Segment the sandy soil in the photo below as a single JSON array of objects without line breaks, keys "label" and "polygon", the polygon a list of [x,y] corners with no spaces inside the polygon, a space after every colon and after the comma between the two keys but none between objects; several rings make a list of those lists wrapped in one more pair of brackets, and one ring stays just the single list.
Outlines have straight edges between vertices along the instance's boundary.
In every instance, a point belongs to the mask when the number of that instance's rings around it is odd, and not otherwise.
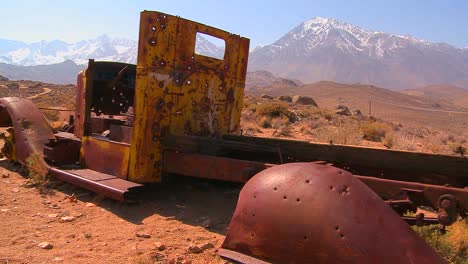
[{"label": "sandy soil", "polygon": [[[121,203],[101,198],[89,192],[61,182],[51,181],[44,187],[28,187],[26,178],[16,171],[20,168],[4,160],[0,164],[0,263],[161,263],[230,263],[216,255],[216,250],[222,243],[226,229],[235,207],[240,186],[231,184],[184,178],[171,178],[167,182],[147,188],[138,199],[136,203]],[[194,245],[207,248],[201,253],[193,253],[189,248]],[[37,245],[43,242],[47,242],[54,246],[50,249],[43,249]],[[62,217],[72,216],[73,221],[63,222]],[[77,202],[67,197],[73,194],[77,197]]]}]

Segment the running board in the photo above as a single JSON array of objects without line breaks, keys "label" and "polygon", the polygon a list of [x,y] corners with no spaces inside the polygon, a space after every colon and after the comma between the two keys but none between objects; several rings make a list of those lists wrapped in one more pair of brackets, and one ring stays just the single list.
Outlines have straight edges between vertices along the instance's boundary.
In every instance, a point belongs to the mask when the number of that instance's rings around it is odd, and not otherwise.
[{"label": "running board", "polygon": [[129,194],[134,192],[138,187],[142,187],[142,185],[118,178],[114,176],[89,169],[63,170],[51,167],[49,170],[49,174],[60,180],[83,188],[94,192],[115,200],[122,201],[126,200]]}]

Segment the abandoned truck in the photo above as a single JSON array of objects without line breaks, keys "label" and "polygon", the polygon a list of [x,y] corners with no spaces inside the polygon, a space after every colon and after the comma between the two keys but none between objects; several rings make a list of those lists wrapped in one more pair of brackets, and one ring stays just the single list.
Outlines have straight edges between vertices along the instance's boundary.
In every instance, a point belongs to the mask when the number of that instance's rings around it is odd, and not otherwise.
[{"label": "abandoned truck", "polygon": [[[240,136],[240,119],[249,51],[249,39],[205,25],[159,12],[143,11],[141,15],[137,65],[89,60],[88,67],[77,76],[76,110],[68,125],[59,130],[53,129],[38,108],[28,99],[8,97],[0,99],[0,125],[9,129],[1,137],[5,142],[1,153],[9,159],[24,164],[31,155],[40,155],[40,162],[53,177],[120,201],[125,200],[144,184],[159,182],[166,174],[173,174],[245,183],[241,193],[224,242],[218,252],[223,257],[242,263],[445,263],[444,259],[412,231],[409,224],[437,223],[445,227],[466,216],[468,206],[468,158],[294,141]],[[197,33],[219,38],[225,42],[225,54],[218,59],[195,53]],[[438,213],[436,218],[402,216],[407,211],[415,211],[418,206],[430,206]]]}]

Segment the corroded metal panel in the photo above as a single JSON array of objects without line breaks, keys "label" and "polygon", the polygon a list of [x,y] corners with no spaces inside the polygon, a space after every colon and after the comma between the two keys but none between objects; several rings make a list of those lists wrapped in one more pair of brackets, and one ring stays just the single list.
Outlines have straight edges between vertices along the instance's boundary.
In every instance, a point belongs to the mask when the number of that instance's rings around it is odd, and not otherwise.
[{"label": "corroded metal panel", "polygon": [[235,182],[246,182],[255,174],[274,165],[243,160],[190,153],[184,153],[172,151],[166,151],[164,157],[164,163],[163,170],[165,172],[195,177],[212,179]]},{"label": "corroded metal panel", "polygon": [[27,159],[34,154],[42,155],[44,146],[51,140],[55,138],[53,134],[54,130],[34,103],[28,99],[13,97],[0,98],[0,126],[10,126],[14,128],[8,132],[14,134],[6,138],[5,134],[0,137],[5,138],[8,148],[3,150],[11,153],[3,153],[10,159],[25,164]]},{"label": "corroded metal panel", "polygon": [[[98,193],[103,196],[120,201],[123,201],[131,196],[134,192],[138,190],[141,185],[131,182],[109,175],[103,174],[98,177],[99,173],[88,169],[76,170],[63,170],[49,166],[49,173],[53,176],[58,179],[72,184],[92,191]],[[90,177],[91,173],[94,177]]]},{"label": "corroded metal panel", "polygon": [[[219,136],[232,133],[238,133],[246,73],[249,43],[248,39],[205,25],[177,17],[157,12],[143,11],[141,15],[138,58],[135,100],[135,119],[132,138],[129,179],[138,182],[152,182],[159,181],[162,165],[162,151],[161,140],[166,134],[182,135]],[[197,33],[203,33],[224,40],[225,44],[225,58],[221,60],[196,54],[195,50],[196,38]]]},{"label": "corroded metal panel", "polygon": [[334,167],[309,163],[290,163],[269,168],[259,173],[249,180],[241,191],[234,215],[229,226],[226,238],[222,245],[221,255],[242,263],[415,263],[448,263],[421,238],[384,202],[369,188],[348,172]]},{"label": "corroded metal panel", "polygon": [[82,142],[81,157],[81,161],[84,167],[107,174],[113,175],[122,179],[127,179],[130,150],[130,145],[123,143],[111,141],[106,139],[102,139],[91,137],[83,137]]}]

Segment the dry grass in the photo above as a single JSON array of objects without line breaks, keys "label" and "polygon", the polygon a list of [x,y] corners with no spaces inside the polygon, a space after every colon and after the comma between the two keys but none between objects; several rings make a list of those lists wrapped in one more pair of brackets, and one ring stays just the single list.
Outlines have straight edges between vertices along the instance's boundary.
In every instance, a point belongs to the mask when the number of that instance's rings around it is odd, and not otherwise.
[{"label": "dry grass", "polygon": [[361,125],[361,129],[363,136],[364,139],[371,141],[378,142],[382,142],[382,141],[388,133],[390,133],[393,129],[387,124],[380,122],[374,121],[370,121],[362,124]]},{"label": "dry grass", "polygon": [[466,139],[463,135],[451,134],[428,127],[408,126],[397,123],[393,123],[370,116],[357,115],[351,116],[343,116],[335,114],[332,110],[319,107],[290,104],[284,102],[248,96],[244,101],[244,108],[242,115],[241,127],[246,134],[250,135],[263,134],[278,137],[290,137],[317,142],[337,144],[354,145],[378,147],[390,149],[452,155],[465,155],[466,149]]},{"label": "dry grass", "polygon": [[362,140],[362,136],[359,132],[358,126],[351,124],[344,124],[340,126],[330,126],[319,128],[313,132],[315,136],[315,141],[325,143],[347,145],[359,145]]},{"label": "dry grass", "polygon": [[43,160],[43,156],[38,153],[34,153],[36,154],[31,154],[26,160],[26,165],[28,172],[29,178],[27,186],[37,186],[42,184],[45,182],[48,171],[46,166]]},{"label": "dry grass", "polygon": [[465,218],[465,220],[459,221],[455,223],[451,226],[447,227],[447,231],[444,235],[437,226],[431,226],[413,227],[413,230],[421,236],[430,245],[440,254],[445,258],[451,263],[460,264],[464,264],[468,263],[468,222]]}]

